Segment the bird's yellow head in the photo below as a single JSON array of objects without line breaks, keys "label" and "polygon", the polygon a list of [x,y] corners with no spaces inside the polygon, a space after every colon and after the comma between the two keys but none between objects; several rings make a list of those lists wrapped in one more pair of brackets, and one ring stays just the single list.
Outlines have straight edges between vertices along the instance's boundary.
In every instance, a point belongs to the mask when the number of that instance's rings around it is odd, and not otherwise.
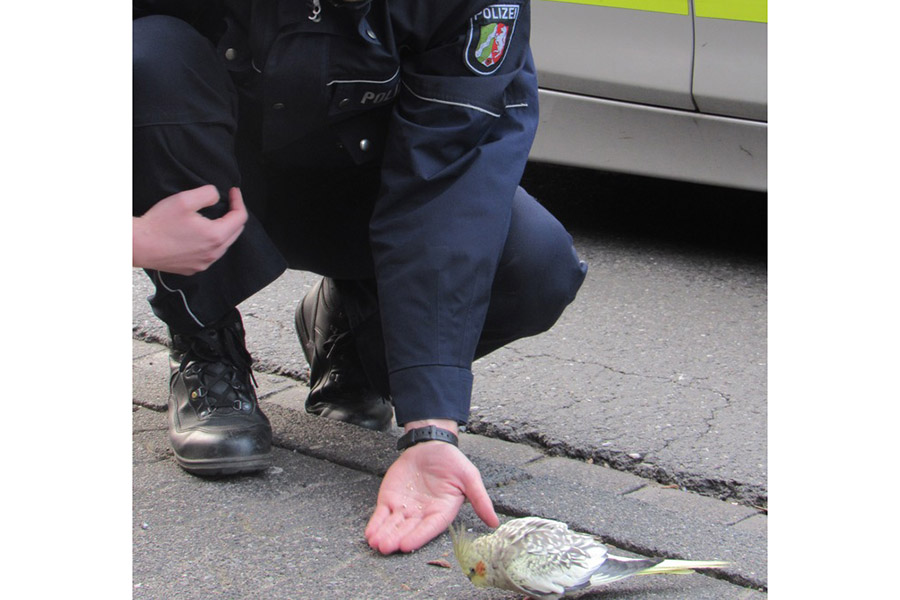
[{"label": "bird's yellow head", "polygon": [[480,550],[476,537],[468,533],[463,526],[450,525],[449,531],[457,560],[464,573],[473,584],[478,587],[488,587],[487,579],[488,568]]}]

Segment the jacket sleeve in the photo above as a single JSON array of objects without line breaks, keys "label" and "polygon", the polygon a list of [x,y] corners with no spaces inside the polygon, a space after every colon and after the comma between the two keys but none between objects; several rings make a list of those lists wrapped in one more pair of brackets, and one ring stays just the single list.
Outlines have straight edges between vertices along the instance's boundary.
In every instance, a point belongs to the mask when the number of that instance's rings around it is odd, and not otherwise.
[{"label": "jacket sleeve", "polygon": [[[485,2],[417,3],[429,7],[408,13],[403,45],[410,49],[402,64],[401,92],[390,125],[382,171],[382,187],[370,225],[391,389],[399,424],[425,418],[448,418],[464,424],[468,418],[472,386],[471,365],[487,311],[492,283],[509,227],[512,203],[537,127],[537,84],[529,44],[529,8],[527,2],[489,6],[515,8],[505,21],[485,22]],[[483,62],[485,44],[494,44],[494,57]],[[503,40],[491,41],[486,33],[505,32]],[[422,23],[437,23],[434,31],[423,30]]]}]

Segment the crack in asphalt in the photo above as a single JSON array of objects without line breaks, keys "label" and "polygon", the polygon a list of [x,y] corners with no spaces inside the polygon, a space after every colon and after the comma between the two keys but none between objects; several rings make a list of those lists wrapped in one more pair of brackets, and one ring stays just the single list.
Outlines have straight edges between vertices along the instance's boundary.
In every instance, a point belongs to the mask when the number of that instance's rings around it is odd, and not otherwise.
[{"label": "crack in asphalt", "polygon": [[[550,456],[563,456],[583,461],[601,462],[610,468],[634,474],[666,485],[675,484],[684,489],[722,500],[734,501],[754,507],[767,506],[767,492],[763,486],[721,478],[711,477],[645,462],[645,456],[666,450],[679,439],[661,439],[662,445],[641,455],[632,450],[605,448],[580,448],[542,432],[525,423],[495,423],[485,420],[479,415],[473,414],[467,428],[469,432],[517,443],[523,443],[541,450]],[[711,415],[703,419],[705,430],[693,436],[698,441],[713,430],[718,411],[730,407],[732,401],[728,394],[714,388],[697,385],[697,377],[683,383],[676,377],[630,372],[594,361],[562,357],[545,353],[530,353],[508,346],[502,349],[524,359],[546,359],[573,364],[595,366],[619,375],[657,381],[713,393],[720,397],[726,405],[709,407]],[[276,365],[263,361],[254,365],[255,371],[289,378],[302,383],[306,382],[301,373],[285,372]],[[168,339],[139,327],[132,327],[135,339],[166,344]],[[622,436],[608,435],[604,442],[613,442]],[[156,410],[160,408],[135,403]],[[576,399],[567,407],[580,400]]]}]

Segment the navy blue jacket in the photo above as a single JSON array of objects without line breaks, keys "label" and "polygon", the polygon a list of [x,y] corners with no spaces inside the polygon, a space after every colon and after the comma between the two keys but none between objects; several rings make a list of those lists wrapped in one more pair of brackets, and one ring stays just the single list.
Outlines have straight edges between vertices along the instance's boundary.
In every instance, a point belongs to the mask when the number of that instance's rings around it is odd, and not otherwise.
[{"label": "navy blue jacket", "polygon": [[135,2],[135,15],[163,12],[187,19],[214,41],[236,84],[251,86],[261,120],[263,151],[272,152],[289,146],[304,166],[381,163],[381,186],[370,228],[391,388],[398,423],[427,418],[450,418],[464,424],[468,417],[472,383],[471,364],[485,318],[492,283],[509,225],[513,197],[524,169],[538,121],[537,83],[529,45],[530,9],[527,0],[500,2],[464,0],[374,0],[352,3],[305,0],[229,1],[223,22],[217,2]]}]

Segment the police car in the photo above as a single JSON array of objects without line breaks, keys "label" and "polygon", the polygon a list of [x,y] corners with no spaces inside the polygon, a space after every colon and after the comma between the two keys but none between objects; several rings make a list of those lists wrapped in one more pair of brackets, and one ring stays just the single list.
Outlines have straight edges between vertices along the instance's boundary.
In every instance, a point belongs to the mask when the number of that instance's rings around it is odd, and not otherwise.
[{"label": "police car", "polygon": [[767,190],[767,0],[533,0],[532,5],[532,45],[540,83],[541,120],[531,160],[761,191]]}]

